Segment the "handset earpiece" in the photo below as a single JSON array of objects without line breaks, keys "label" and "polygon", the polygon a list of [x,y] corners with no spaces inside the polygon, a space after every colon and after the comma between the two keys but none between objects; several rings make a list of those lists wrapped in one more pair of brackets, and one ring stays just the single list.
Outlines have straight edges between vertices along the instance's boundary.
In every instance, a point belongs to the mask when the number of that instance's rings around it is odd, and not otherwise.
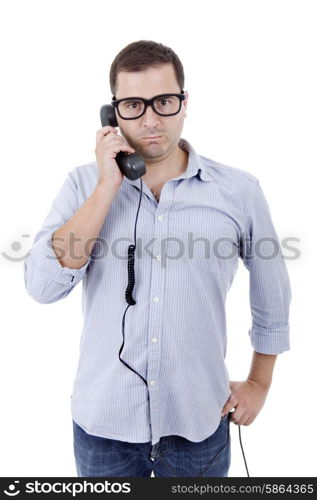
[{"label": "handset earpiece", "polygon": [[100,117],[102,126],[106,126],[109,125],[113,127],[118,127],[117,119],[116,118],[115,109],[113,106],[109,105],[103,105],[100,110]]}]

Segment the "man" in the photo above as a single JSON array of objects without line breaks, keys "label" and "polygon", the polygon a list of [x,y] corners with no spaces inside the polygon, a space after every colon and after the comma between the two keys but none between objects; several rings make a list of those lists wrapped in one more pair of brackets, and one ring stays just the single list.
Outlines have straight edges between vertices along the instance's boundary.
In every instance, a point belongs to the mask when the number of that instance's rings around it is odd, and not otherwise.
[{"label": "man", "polygon": [[[95,148],[96,162],[72,169],[58,194],[25,262],[25,281],[28,292],[38,302],[49,303],[65,298],[82,278],[84,324],[80,346],[80,357],[71,400],[76,465],[79,476],[138,477],[150,476],[153,469],[156,477],[197,476],[204,477],[227,476],[230,464],[230,420],[237,425],[250,425],[263,406],[270,386],[276,355],[290,349],[288,316],[291,294],[289,279],[265,197],[257,179],[245,171],[221,164],[197,154],[189,142],[181,137],[188,101],[188,92],[183,92],[184,78],[182,63],[172,49],[151,41],[142,40],[128,45],[114,59],[110,72],[110,83],[117,120],[122,136],[110,125],[98,129]],[[254,352],[248,377],[242,381],[230,381],[225,363],[226,343],[225,300],[238,266],[239,256],[250,273],[250,303],[253,321],[249,333]],[[125,343],[121,357],[131,369],[120,360],[118,354],[122,341],[122,323],[127,282],[127,248],[133,239],[136,215],[141,195],[138,217],[135,269],[134,303],[125,316]],[[120,151],[139,154],[145,162],[146,172],[141,179],[130,180],[123,176],[115,160]]]}]

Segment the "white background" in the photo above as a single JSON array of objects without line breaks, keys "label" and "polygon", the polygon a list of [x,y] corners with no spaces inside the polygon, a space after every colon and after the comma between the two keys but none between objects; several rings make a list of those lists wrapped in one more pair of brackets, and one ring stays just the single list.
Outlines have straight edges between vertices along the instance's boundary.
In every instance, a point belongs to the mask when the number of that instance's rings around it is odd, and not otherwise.
[{"label": "white background", "polygon": [[[122,1],[118,4],[106,1],[29,1],[1,2],[0,20],[1,72],[1,242],[1,331],[0,370],[2,410],[0,414],[0,476],[77,476],[73,453],[70,397],[78,359],[81,328],[81,283],[62,301],[46,305],[35,302],[26,292],[23,275],[23,260],[69,170],[94,160],[95,134],[100,127],[99,112],[101,105],[110,101],[109,70],[114,57],[127,44],[140,39],[153,40],[172,47],[182,61],[185,72],[185,88],[189,93],[188,112],[182,135],[190,141],[198,153],[223,163],[246,170],[258,178],[269,203],[275,227],[280,238],[293,237],[299,240],[294,246],[300,249],[300,258],[286,261],[292,285],[291,324],[291,350],[278,356],[271,388],[264,407],[251,426],[241,426],[242,442],[251,476],[316,476],[316,259],[316,87],[316,1],[264,0],[173,2]],[[252,349],[247,333],[251,320],[248,298],[248,273],[241,262],[227,300],[228,350],[226,360],[231,380],[244,380],[250,368]],[[231,424],[232,452],[230,476],[247,476],[238,437],[238,426]],[[20,243],[20,249],[11,246],[14,241]],[[294,254],[285,250],[285,258]]]}]

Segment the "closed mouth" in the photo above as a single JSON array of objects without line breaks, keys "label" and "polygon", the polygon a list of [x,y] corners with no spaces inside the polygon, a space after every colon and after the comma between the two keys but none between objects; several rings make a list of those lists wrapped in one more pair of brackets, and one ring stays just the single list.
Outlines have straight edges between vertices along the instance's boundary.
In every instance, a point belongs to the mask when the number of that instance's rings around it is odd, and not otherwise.
[{"label": "closed mouth", "polygon": [[143,137],[143,139],[156,139],[162,137],[160,136],[150,136],[146,137]]}]

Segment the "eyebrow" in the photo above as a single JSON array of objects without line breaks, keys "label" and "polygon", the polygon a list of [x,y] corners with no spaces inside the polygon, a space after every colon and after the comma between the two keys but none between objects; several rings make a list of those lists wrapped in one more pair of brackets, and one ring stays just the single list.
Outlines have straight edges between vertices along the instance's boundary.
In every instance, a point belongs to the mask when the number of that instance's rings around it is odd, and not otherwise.
[{"label": "eyebrow", "polygon": [[168,95],[179,94],[176,92],[164,92],[166,93],[161,93],[153,96],[149,98],[142,97],[138,96],[124,97],[120,98],[116,97],[116,100],[127,99],[127,100],[138,99],[152,99],[159,96],[166,95],[166,96]]}]

